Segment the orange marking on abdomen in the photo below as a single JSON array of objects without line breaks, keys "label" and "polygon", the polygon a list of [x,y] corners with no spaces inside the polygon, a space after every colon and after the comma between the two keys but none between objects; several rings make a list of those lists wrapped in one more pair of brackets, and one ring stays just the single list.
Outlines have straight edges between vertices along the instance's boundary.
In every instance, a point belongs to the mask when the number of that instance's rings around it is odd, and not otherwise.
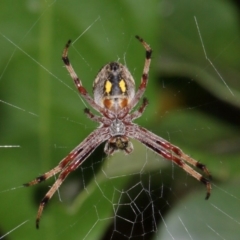
[{"label": "orange marking on abdomen", "polygon": [[111,108],[113,104],[112,105],[112,100],[110,99],[104,99],[103,103],[104,105],[107,109],[111,109]]},{"label": "orange marking on abdomen", "polygon": [[120,107],[123,108],[127,106],[128,104],[128,100],[129,99],[125,98],[121,100],[123,101],[120,102]]}]

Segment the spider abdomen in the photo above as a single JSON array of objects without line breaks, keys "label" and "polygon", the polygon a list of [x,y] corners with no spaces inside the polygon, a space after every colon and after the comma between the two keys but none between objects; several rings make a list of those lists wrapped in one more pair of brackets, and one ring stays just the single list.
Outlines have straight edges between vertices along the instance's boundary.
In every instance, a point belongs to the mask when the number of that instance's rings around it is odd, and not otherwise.
[{"label": "spider abdomen", "polygon": [[123,108],[126,107],[133,98],[135,94],[135,85],[134,80],[131,74],[127,68],[123,65],[117,62],[110,62],[103,67],[99,72],[95,79],[93,86],[94,101],[102,107],[104,107],[116,113]]}]

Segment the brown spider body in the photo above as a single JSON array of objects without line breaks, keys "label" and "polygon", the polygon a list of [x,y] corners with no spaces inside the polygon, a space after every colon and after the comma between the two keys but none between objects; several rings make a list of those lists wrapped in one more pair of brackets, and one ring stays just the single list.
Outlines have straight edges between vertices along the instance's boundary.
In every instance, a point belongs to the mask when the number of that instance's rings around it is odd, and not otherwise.
[{"label": "brown spider body", "polygon": [[94,82],[93,87],[93,91],[94,101],[100,106],[108,109],[117,114],[122,108],[126,107],[133,98],[135,94],[135,85],[134,80],[131,74],[126,67],[119,63],[115,62],[111,62],[104,66],[99,72]]},{"label": "brown spider body", "polygon": [[101,143],[106,142],[104,150],[107,155],[111,155],[116,151],[121,150],[128,154],[133,151],[133,146],[129,139],[136,139],[153,151],[164,158],[172,161],[196,179],[204,184],[207,189],[206,199],[209,198],[211,190],[211,183],[204,177],[190,166],[191,165],[200,169],[210,178],[210,174],[206,166],[200,163],[187,155],[180,149],[169,142],[144,128],[133,123],[133,120],[140,117],[148,104],[147,98],[143,98],[143,102],[138,109],[132,112],[133,108],[137,105],[144,93],[148,82],[148,75],[151,59],[151,55],[152,51],[149,45],[137,35],[136,37],[142,44],[146,51],[146,58],[140,85],[135,94],[135,82],[129,70],[122,64],[115,62],[110,62],[101,69],[95,79],[93,86],[93,99],[88,93],[72,67],[68,58],[68,49],[70,44],[70,40],[66,46],[63,53],[62,58],[69,73],[73,80],[76,87],[81,95],[92,108],[99,112],[101,116],[94,115],[87,107],[84,111],[87,116],[92,120],[100,123],[100,127],[95,130],[74,149],[54,168],[30,182],[23,185],[30,186],[39,183],[59,173],[58,178],[42,200],[37,213],[36,226],[38,228],[41,215],[44,207],[66,178],[68,174],[77,169]]}]

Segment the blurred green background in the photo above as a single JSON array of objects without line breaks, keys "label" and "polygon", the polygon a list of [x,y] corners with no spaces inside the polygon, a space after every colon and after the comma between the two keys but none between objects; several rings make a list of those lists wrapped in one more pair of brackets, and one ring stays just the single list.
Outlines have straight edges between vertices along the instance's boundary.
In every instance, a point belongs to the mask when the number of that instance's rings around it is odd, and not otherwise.
[{"label": "blurred green background", "polygon": [[[239,162],[240,150],[239,124],[240,112],[240,54],[239,7],[234,1],[220,0],[179,0],[147,1],[142,0],[120,1],[75,0],[44,1],[30,0],[24,1],[2,0],[0,12],[0,147],[0,174],[1,178],[0,191],[0,236],[4,235],[26,220],[25,224],[7,235],[4,239],[181,239],[238,239],[240,234],[239,192],[240,174]],[[93,81],[99,69],[109,61],[119,61],[127,65],[134,77],[137,85],[139,84],[144,62],[144,49],[134,37],[136,34],[144,38],[154,50],[148,88],[145,95],[149,100],[150,104],[142,117],[136,122],[175,144],[188,154],[207,165],[213,176],[213,185],[212,196],[208,201],[204,201],[205,187],[177,167],[152,153],[139,143],[133,141],[135,152],[127,157],[122,152],[106,159],[101,146],[78,170],[71,174],[43,212],[39,230],[35,230],[35,218],[40,200],[52,184],[54,179],[30,188],[21,188],[22,184],[51,169],[92,131],[98,125],[88,120],[83,112],[85,104],[79,96],[61,60],[61,53],[68,39],[77,40],[70,49],[69,55],[74,68],[90,93]],[[196,17],[204,45],[202,45],[194,17]],[[21,147],[5,148],[8,145],[16,145]]]}]

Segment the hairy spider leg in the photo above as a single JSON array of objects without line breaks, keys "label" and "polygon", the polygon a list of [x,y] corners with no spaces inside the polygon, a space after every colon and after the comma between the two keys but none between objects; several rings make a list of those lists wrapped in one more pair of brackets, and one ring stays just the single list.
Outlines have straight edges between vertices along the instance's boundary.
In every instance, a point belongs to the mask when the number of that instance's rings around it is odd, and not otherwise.
[{"label": "hairy spider leg", "polygon": [[42,200],[39,207],[36,220],[36,227],[39,228],[39,223],[42,212],[45,206],[50,199],[60,186],[64,180],[68,175],[70,173],[78,168],[96,148],[103,142],[110,138],[110,133],[109,135],[108,130],[106,127],[104,127],[97,129],[93,132],[80,144],[65,158],[60,162],[58,166],[48,172],[44,174],[32,181],[23,186],[30,186],[38,183],[45,180],[59,172],[60,173],[57,179],[53,185]]},{"label": "hairy spider leg", "polygon": [[134,97],[130,103],[128,107],[129,109],[130,110],[136,106],[136,105],[139,101],[143,95],[146,89],[148,81],[148,76],[151,60],[152,50],[148,44],[141,38],[138,36],[135,37],[141,42],[141,43],[144,47],[146,51],[146,55],[145,60],[142,77],[141,78],[141,82],[139,87]]},{"label": "hairy spider leg", "polygon": [[142,104],[141,104],[139,108],[132,113],[130,114],[131,120],[137,119],[137,118],[141,117],[146,108],[149,103],[147,99],[148,98],[143,98]]},{"label": "hairy spider leg", "polygon": [[71,151],[64,159],[62,159],[58,165],[59,166],[57,166],[49,171],[39,176],[33,180],[27,183],[23,184],[23,185],[27,187],[30,186],[40,183],[57,174],[62,171],[63,168],[65,167],[75,159],[79,154],[81,152],[79,148],[80,145],[79,145]]},{"label": "hairy spider leg", "polygon": [[72,66],[68,57],[68,51],[71,41],[72,40],[69,40],[66,45],[62,55],[62,59],[70,75],[74,82],[74,83],[80,94],[93,108],[104,115],[106,114],[106,109],[103,108],[97,104],[89,94],[82,84],[82,82],[77,75]]},{"label": "hairy spider leg", "polygon": [[[150,139],[154,142],[155,142],[160,145],[165,149],[169,150],[173,152],[191,165],[198,168],[204,172],[210,179],[212,178],[209,171],[204,164],[203,164],[198,161],[197,161],[186,154],[178,147],[175,146],[169,142],[162,138],[152,133],[151,134],[149,138]],[[147,129],[141,128],[141,130],[148,131]]]},{"label": "hairy spider leg", "polygon": [[132,126],[128,128],[127,136],[136,139],[142,143],[150,149],[160,155],[164,158],[168,160],[172,161],[188,173],[193,177],[204,184],[206,186],[207,190],[206,196],[205,199],[209,199],[211,192],[211,184],[209,180],[204,177],[187,164],[186,163],[186,162],[202,170],[203,171],[210,177],[209,171],[207,170],[206,166],[191,158],[189,156],[182,152],[182,150],[168,142],[164,139],[154,134],[146,129],[135,124],[132,125]]}]

